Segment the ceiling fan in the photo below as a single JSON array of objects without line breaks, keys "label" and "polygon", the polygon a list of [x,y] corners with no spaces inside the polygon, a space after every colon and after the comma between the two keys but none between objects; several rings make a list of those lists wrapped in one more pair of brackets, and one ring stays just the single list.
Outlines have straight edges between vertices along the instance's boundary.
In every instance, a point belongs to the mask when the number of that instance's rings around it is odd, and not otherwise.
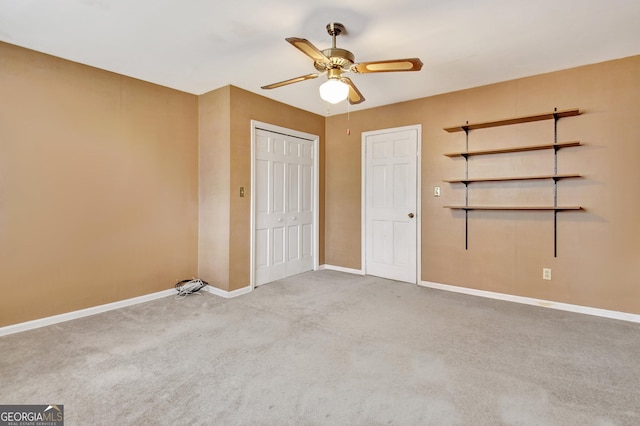
[{"label": "ceiling fan", "polygon": [[260,87],[264,89],[271,89],[316,78],[326,73],[328,80],[320,86],[320,94],[323,99],[331,103],[337,103],[348,98],[351,104],[358,104],[366,100],[350,78],[343,76],[344,73],[353,72],[358,74],[384,72],[409,71],[417,71],[421,70],[423,63],[417,58],[400,59],[355,63],[355,56],[348,50],[336,47],[336,37],[345,31],[344,25],[337,23],[329,23],[326,27],[328,33],[332,38],[332,47],[321,51],[306,39],[293,37],[285,38],[288,42],[308,56],[314,61],[314,66],[318,72],[297,77]]}]

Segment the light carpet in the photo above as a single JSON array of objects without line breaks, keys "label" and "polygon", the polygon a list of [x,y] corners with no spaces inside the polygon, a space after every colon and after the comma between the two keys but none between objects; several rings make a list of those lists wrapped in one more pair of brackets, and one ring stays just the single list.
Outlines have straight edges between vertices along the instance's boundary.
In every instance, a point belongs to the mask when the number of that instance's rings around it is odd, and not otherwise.
[{"label": "light carpet", "polygon": [[260,287],[252,293],[228,300],[209,294],[189,296],[180,300],[170,297],[22,333],[0,337],[0,404],[64,404],[66,425],[636,425],[640,424],[640,324],[636,324],[428,289],[374,277],[325,270],[301,274]]}]

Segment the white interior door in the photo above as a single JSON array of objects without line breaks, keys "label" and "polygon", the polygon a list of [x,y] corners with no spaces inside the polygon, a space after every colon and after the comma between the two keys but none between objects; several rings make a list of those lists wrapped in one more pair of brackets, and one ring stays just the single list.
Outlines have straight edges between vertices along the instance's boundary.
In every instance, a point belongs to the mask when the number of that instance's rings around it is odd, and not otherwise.
[{"label": "white interior door", "polygon": [[260,129],[255,129],[254,138],[255,172],[255,233],[254,242],[255,286],[314,269],[314,141]]},{"label": "white interior door", "polygon": [[364,268],[366,274],[407,282],[416,283],[418,275],[418,244],[419,240],[418,191],[419,128],[414,127],[363,133],[363,143],[365,168],[364,185],[365,200],[364,205],[364,241],[365,251]]}]

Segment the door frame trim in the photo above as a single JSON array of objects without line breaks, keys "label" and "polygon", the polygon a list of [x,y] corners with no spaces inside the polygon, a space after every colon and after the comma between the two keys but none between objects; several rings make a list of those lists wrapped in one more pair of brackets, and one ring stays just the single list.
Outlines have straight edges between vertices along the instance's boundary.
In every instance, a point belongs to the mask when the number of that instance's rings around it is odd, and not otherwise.
[{"label": "door frame trim", "polygon": [[255,287],[255,190],[255,144],[256,140],[255,135],[256,129],[260,129],[308,140],[313,141],[313,153],[314,157],[313,164],[313,177],[314,181],[313,186],[313,242],[312,246],[313,254],[313,271],[318,270],[319,266],[319,136],[255,120],[251,120],[251,166],[250,199],[250,286],[252,291]]},{"label": "door frame trim", "polygon": [[422,205],[421,196],[422,192],[421,177],[421,156],[422,134],[422,124],[420,124],[362,132],[361,136],[361,206],[361,267],[363,274],[367,274],[366,253],[366,187],[366,138],[369,136],[413,130],[417,131],[416,174],[416,215],[417,219],[416,238],[416,285],[421,284],[422,235],[421,231],[422,217]]}]

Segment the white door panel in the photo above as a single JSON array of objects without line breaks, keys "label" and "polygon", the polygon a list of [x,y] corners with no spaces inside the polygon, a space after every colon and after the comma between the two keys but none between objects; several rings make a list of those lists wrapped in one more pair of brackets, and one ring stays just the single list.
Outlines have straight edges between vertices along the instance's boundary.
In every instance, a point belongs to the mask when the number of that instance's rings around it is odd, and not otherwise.
[{"label": "white door panel", "polygon": [[314,264],[313,237],[314,201],[313,163],[313,141],[256,129],[255,168],[256,186],[255,203],[255,286],[313,269]]},{"label": "white door panel", "polygon": [[366,274],[415,283],[417,279],[417,244],[418,240],[417,191],[418,133],[416,129],[372,133],[364,136],[365,166],[365,253],[364,266]]}]

